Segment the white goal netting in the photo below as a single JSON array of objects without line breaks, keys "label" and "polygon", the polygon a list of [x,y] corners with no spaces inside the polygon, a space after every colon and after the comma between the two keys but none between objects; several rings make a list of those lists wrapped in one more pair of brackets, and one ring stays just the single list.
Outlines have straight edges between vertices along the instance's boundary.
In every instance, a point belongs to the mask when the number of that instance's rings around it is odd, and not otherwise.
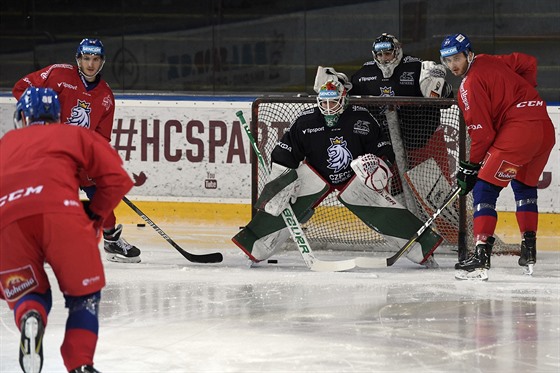
[{"label": "white goal netting", "polygon": [[[438,99],[391,97],[380,97],[358,98],[352,97],[349,104],[364,106],[371,112],[391,137],[396,157],[397,171],[390,182],[390,193],[422,221],[428,220],[455,185],[455,176],[459,159],[464,159],[468,138],[462,122],[461,114],[454,99]],[[345,249],[371,249],[393,251],[397,249],[365,224],[338,202],[335,190],[316,209],[313,217],[303,225],[306,234],[314,248]],[[270,164],[270,154],[279,139],[302,111],[317,104],[314,97],[267,97],[258,99],[253,103],[251,129],[256,138],[266,164]],[[470,193],[467,198],[459,198],[442,213],[432,226],[444,239],[444,246],[452,250],[474,247],[472,240],[472,197]],[[254,160],[253,165],[253,202],[266,182],[267,173]],[[498,253],[516,253],[519,249],[514,245],[507,245],[498,239],[494,250]]]}]

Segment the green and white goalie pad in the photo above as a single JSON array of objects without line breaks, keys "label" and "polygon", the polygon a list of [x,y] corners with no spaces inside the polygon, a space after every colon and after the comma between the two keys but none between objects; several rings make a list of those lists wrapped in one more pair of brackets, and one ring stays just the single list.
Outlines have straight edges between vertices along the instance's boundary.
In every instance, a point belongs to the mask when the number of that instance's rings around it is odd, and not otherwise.
[{"label": "green and white goalie pad", "polygon": [[[245,252],[252,261],[259,262],[268,259],[282,248],[282,244],[290,237],[290,232],[284,221],[282,215],[274,216],[264,211],[259,210],[252,219],[232,240],[241,250]],[[323,199],[329,191],[329,184],[308,165],[303,163],[296,171],[299,182],[299,187],[297,193],[297,199],[291,206],[299,222],[304,223],[312,217],[314,211],[313,207]],[[271,199],[273,196],[266,196],[263,200]],[[268,188],[267,191],[271,190],[273,188]]]},{"label": "green and white goalie pad", "polygon": [[[384,190],[378,192],[366,187],[360,179],[354,176],[338,196],[339,201],[368,226],[380,234],[388,241],[394,243],[396,250],[405,245],[424,223]],[[413,262],[419,264],[424,264],[442,241],[442,237],[428,227],[405,256]]]}]

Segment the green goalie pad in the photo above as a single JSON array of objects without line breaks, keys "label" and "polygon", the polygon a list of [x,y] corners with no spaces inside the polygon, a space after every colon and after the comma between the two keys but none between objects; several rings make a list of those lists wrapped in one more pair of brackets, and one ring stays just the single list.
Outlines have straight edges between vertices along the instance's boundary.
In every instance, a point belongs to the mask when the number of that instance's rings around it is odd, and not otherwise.
[{"label": "green goalie pad", "polygon": [[[388,241],[393,242],[401,248],[420,228],[424,223],[397,201],[387,191],[377,192],[365,186],[358,178],[354,177],[338,196],[339,201],[368,226],[385,237]],[[411,261],[421,264],[429,257],[442,241],[442,237],[428,227],[418,240],[418,244],[412,248],[407,256]]]},{"label": "green goalie pad", "polygon": [[298,175],[296,170],[292,169],[286,168],[282,174],[276,178],[268,182],[264,187],[260,194],[255,206],[259,210],[264,210],[264,207],[272,198],[289,185],[298,179]]},{"label": "green goalie pad", "polygon": [[[258,211],[250,222],[237,234],[231,239],[235,244],[248,255],[251,260],[255,262],[259,262],[267,259],[276,252],[281,249],[282,245],[290,236],[290,232],[286,225],[282,216],[274,216],[262,211]],[[303,224],[310,219],[314,212],[313,207],[319,201],[329,192],[329,186],[308,164],[304,164],[297,169],[297,174],[300,180],[301,184],[296,202],[292,204],[292,208],[299,222]]]}]

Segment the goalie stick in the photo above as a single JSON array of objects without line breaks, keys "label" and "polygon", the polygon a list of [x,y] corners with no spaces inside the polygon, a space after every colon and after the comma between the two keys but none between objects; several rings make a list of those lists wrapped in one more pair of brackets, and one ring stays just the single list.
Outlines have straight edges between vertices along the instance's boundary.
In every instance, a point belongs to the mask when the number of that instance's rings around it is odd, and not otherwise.
[{"label": "goalie stick", "polygon": [[223,258],[222,253],[216,253],[204,254],[198,255],[190,253],[184,250],[176,243],[158,226],[148,217],[131,201],[125,196],[121,199],[135,212],[158,233],[182,255],[188,260],[195,263],[215,263],[222,262]]},{"label": "goalie stick", "polygon": [[410,250],[412,246],[424,232],[435,220],[441,213],[459,194],[461,190],[459,187],[456,187],[437,210],[434,213],[424,224],[409,240],[399,251],[389,258],[386,258],[387,266],[391,266],[402,256],[406,254]]},{"label": "goalie stick", "polygon": [[460,190],[459,186],[451,192],[451,193],[442,204],[415,234],[408,240],[406,244],[402,247],[392,256],[382,261],[385,263],[380,264],[378,258],[359,257],[355,259],[357,267],[366,268],[378,268],[391,266],[401,257],[410,251],[413,245],[424,232],[439,216],[446,207],[459,195]]},{"label": "goalie stick", "polygon": [[[281,215],[288,229],[307,267],[313,271],[322,272],[332,272],[349,270],[353,268],[357,265],[353,259],[338,261],[322,261],[316,258],[313,253],[309,242],[298,220],[290,205],[281,213]],[[248,137],[259,163],[266,172],[270,172],[267,166],[245,119],[242,111],[238,111],[236,115],[239,119]]]}]

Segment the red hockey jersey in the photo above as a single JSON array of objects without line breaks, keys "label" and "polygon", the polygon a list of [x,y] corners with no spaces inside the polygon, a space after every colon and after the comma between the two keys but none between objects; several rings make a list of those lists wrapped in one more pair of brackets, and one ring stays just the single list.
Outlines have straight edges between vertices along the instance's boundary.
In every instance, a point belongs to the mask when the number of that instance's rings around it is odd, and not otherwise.
[{"label": "red hockey jersey", "polygon": [[90,205],[92,211],[104,218],[114,209],[122,198],[133,187],[133,182],[122,166],[122,160],[114,149],[99,135],[81,128],[63,124],[35,125],[10,131],[0,139],[0,228],[21,218],[46,212],[61,212],[67,214],[84,214],[79,198],[79,183],[78,170],[82,168],[96,180],[97,190]]},{"label": "red hockey jersey", "polygon": [[14,86],[12,91],[14,98],[19,99],[25,90],[30,87],[50,88],[57,92],[61,106],[61,122],[91,129],[97,132],[110,142],[114,114],[115,102],[113,93],[108,84],[102,78],[94,88],[88,91],[76,66],[65,64],[54,64],[27,75],[18,81]]},{"label": "red hockey jersey", "polygon": [[[460,85],[458,103],[462,111],[471,141],[469,161],[473,163],[480,163],[484,158],[501,127],[509,121],[519,122],[541,120],[549,120],[545,102],[541,98],[536,89],[537,61],[533,56],[520,53],[513,53],[509,55],[490,55],[480,54],[476,56]],[[531,130],[528,123],[527,135]]]}]

